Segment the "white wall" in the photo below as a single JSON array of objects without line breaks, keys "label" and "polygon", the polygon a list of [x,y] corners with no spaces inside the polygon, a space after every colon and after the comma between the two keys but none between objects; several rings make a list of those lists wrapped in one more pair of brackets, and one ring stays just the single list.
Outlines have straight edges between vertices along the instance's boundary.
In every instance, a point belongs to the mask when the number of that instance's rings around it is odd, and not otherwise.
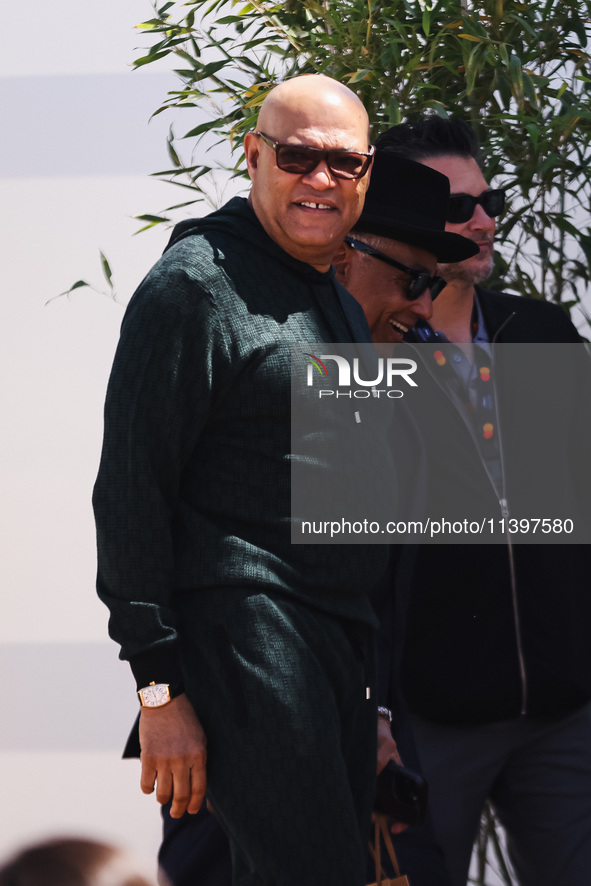
[{"label": "white wall", "polygon": [[[133,237],[139,225],[130,215],[155,211],[186,198],[186,192],[148,177],[149,173],[169,166],[164,139],[172,118],[164,114],[149,122],[149,117],[175,82],[164,66],[157,73],[130,70],[135,47],[146,42],[132,27],[152,14],[148,0],[22,0],[13,32],[4,24],[0,46],[0,204],[1,208],[0,269],[0,464],[2,469],[0,587],[0,769],[3,787],[0,809],[0,858],[24,842],[54,833],[75,832],[115,840],[154,860],[159,838],[157,802],[139,792],[139,763],[118,759],[138,706],[128,665],[117,661],[117,647],[107,639],[107,612],[95,597],[95,543],[90,497],[99,458],[104,392],[125,302],[165,244],[168,232],[158,229]],[[98,248],[106,252],[114,271],[120,304],[87,288],[45,304],[81,277],[103,287]],[[200,122],[186,110],[178,129]]]}]

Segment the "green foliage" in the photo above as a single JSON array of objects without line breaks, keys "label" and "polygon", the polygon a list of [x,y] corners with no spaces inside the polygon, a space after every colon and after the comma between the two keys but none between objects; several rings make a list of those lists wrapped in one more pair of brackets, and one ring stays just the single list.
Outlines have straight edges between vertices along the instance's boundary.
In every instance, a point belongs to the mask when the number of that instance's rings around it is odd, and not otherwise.
[{"label": "green foliage", "polygon": [[[499,226],[499,241],[503,243],[496,272],[509,286],[530,297],[549,298],[569,306],[577,302],[590,280],[591,232],[587,219],[591,198],[591,157],[590,58],[587,47],[590,31],[591,0],[383,0],[293,0],[279,4],[268,0],[190,0],[154,6],[154,16],[138,28],[155,39],[150,49],[135,60],[136,68],[169,56],[179,78],[179,87],[170,93],[156,114],[171,107],[208,108],[210,119],[181,136],[207,144],[214,153],[221,140],[229,140],[237,159],[231,170],[233,175],[245,174],[241,144],[245,133],[254,127],[259,106],[270,88],[283,78],[306,72],[322,72],[350,84],[367,106],[375,136],[388,127],[426,111],[466,119],[476,128],[486,173],[508,188],[508,211]],[[173,168],[159,174],[200,192],[202,176],[212,168],[205,165],[184,167],[172,133],[170,143]]]},{"label": "green foliage", "polygon": [[69,298],[72,292],[82,288],[87,288],[91,290],[110,297],[113,301],[117,301],[117,295],[114,283],[112,277],[112,271],[108,260],[103,252],[99,250],[101,270],[107,284],[107,290],[99,290],[93,285],[85,280],[80,279],[75,282],[66,290],[48,299],[45,306],[58,299],[64,297]]}]

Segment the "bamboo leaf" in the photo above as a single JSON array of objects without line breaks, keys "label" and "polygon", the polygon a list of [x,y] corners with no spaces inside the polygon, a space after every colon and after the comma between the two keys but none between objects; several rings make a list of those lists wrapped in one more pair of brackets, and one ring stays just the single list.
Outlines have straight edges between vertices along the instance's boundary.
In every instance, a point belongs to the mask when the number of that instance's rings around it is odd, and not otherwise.
[{"label": "bamboo leaf", "polygon": [[371,79],[374,75],[373,71],[369,69],[362,69],[348,76],[348,81],[349,85],[353,85],[362,81]]},{"label": "bamboo leaf", "polygon": [[520,58],[515,53],[511,53],[509,61],[509,78],[512,88],[513,93],[517,101],[518,105],[521,109],[523,105],[523,76],[521,62]]},{"label": "bamboo leaf", "polygon": [[135,29],[140,30],[144,30],[148,31],[157,29],[162,27],[163,23],[159,20],[148,20],[148,21],[140,23],[135,26]]},{"label": "bamboo leaf", "polygon": [[86,281],[82,280],[78,280],[73,284],[66,290],[58,295],[53,297],[48,301],[51,301],[55,298],[67,295],[76,290],[82,288],[92,288],[90,284]]},{"label": "bamboo leaf", "polygon": [[111,288],[113,287],[112,280],[112,272],[108,261],[106,257],[101,250],[100,253],[101,265],[104,277]]},{"label": "bamboo leaf", "polygon": [[163,50],[163,51],[153,54],[142,57],[138,59],[134,60],[133,65],[134,70],[165,57],[170,54],[170,50]]},{"label": "bamboo leaf", "polygon": [[530,136],[531,141],[534,149],[537,151],[539,140],[539,135],[540,133],[539,128],[535,123],[531,123],[526,125],[526,129]]},{"label": "bamboo leaf", "polygon": [[538,101],[535,88],[531,77],[529,73],[525,71],[522,71],[522,78],[524,95],[528,101],[534,108],[538,108]]},{"label": "bamboo leaf", "polygon": [[218,118],[215,120],[210,120],[203,123],[187,132],[182,138],[193,138],[201,135],[204,133],[212,131],[216,126],[225,124],[225,118]]},{"label": "bamboo leaf", "polygon": [[155,224],[169,221],[170,219],[166,217],[158,215],[146,214],[135,214],[131,217],[138,220],[151,222]]},{"label": "bamboo leaf", "polygon": [[[588,34],[585,25],[576,10],[572,10],[571,14],[570,23],[572,29],[576,34],[582,48],[586,47],[588,40]],[[586,15],[588,21],[589,10],[587,7]]]},{"label": "bamboo leaf", "polygon": [[178,155],[173,145],[173,136],[172,131],[167,139],[167,149],[170,157],[173,163],[177,167],[181,167],[182,164]]},{"label": "bamboo leaf", "polygon": [[77,289],[84,287],[92,288],[89,283],[83,280],[78,280],[73,284],[66,290],[49,298],[45,303],[44,306],[45,307],[54,301],[65,296],[69,297],[70,293]]},{"label": "bamboo leaf", "polygon": [[83,280],[77,280],[72,286],[71,285],[67,291],[68,293],[73,291],[79,288],[85,287],[89,287],[89,283]]},{"label": "bamboo leaf", "polygon": [[520,15],[516,12],[512,12],[511,15],[507,16],[507,22],[515,21],[537,42],[539,39],[539,32],[525,17]]},{"label": "bamboo leaf", "polygon": [[390,126],[398,125],[401,121],[401,117],[400,106],[399,102],[394,95],[390,99],[388,107],[388,121]]}]

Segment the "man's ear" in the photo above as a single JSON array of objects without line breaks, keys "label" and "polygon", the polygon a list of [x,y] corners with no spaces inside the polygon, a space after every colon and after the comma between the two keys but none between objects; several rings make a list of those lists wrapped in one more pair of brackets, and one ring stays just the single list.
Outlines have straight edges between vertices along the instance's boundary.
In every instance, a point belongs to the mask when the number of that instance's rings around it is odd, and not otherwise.
[{"label": "man's ear", "polygon": [[346,287],[349,276],[351,257],[351,250],[343,240],[339,246],[333,258],[332,263],[335,269],[336,276],[339,282]]},{"label": "man's ear", "polygon": [[255,172],[258,166],[259,146],[259,140],[252,131],[244,136],[244,150],[247,167],[250,178],[253,179],[253,172]]}]

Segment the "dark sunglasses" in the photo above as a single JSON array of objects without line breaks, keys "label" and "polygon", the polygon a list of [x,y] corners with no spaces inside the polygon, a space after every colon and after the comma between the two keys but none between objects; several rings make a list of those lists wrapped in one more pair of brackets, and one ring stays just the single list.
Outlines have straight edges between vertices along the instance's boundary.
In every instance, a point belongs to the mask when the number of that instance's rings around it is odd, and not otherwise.
[{"label": "dark sunglasses", "polygon": [[343,239],[350,247],[378,259],[410,276],[412,281],[404,297],[411,301],[415,301],[429,288],[433,302],[446,285],[446,281],[441,277],[435,275],[431,276],[426,272],[413,269],[401,263],[357,239],[348,236]]},{"label": "dark sunglasses", "polygon": [[310,173],[324,160],[330,171],[336,178],[345,179],[358,179],[364,176],[368,169],[375,149],[371,145],[368,153],[344,150],[327,150],[304,145],[292,144],[280,144],[261,131],[253,133],[258,137],[275,152],[277,167],[283,171],[298,175]]},{"label": "dark sunglasses", "polygon": [[459,194],[451,195],[448,202],[447,211],[447,221],[451,223],[460,223],[469,221],[473,215],[477,204],[481,205],[487,215],[492,218],[498,216],[503,212],[505,204],[505,189],[492,189],[484,192],[477,197],[466,194]]}]

